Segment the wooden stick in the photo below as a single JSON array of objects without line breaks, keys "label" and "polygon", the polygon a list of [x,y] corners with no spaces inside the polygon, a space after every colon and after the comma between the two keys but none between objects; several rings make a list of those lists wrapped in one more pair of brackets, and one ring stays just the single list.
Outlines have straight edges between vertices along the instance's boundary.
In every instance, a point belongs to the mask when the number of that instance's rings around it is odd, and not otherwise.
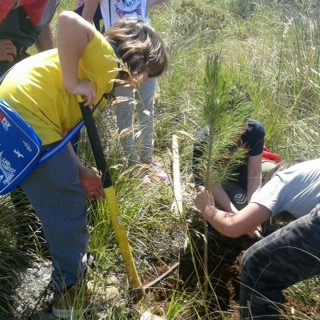
[{"label": "wooden stick", "polygon": [[179,261],[172,266],[165,272],[161,275],[152,281],[147,284],[142,286],[142,290],[145,295],[147,291],[148,290],[152,289],[155,285],[166,278],[179,266]]}]

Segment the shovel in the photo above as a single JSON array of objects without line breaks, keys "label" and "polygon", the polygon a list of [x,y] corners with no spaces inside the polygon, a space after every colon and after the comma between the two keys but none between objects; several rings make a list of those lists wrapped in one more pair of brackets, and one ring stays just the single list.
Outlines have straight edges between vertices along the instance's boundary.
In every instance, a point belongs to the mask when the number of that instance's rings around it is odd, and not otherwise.
[{"label": "shovel", "polygon": [[140,287],[141,283],[136,269],[131,250],[121,216],[115,192],[110,175],[104,155],[101,143],[95,123],[95,121],[92,112],[88,106],[84,106],[84,102],[79,102],[80,107],[89,140],[96,164],[97,168],[101,175],[103,187],[107,202],[109,206],[112,223],[114,228],[121,255],[123,259],[129,283],[131,289],[136,289]]}]

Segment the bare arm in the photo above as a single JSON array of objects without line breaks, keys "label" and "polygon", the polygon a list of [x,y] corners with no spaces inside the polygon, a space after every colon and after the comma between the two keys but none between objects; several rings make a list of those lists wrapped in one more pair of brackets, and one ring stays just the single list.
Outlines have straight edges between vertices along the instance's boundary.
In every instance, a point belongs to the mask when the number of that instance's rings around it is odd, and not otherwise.
[{"label": "bare arm", "polygon": [[215,200],[217,204],[218,204],[225,210],[229,212],[238,212],[238,211],[223,188],[220,186],[212,186],[214,187],[210,187],[210,189]]},{"label": "bare arm", "polygon": [[47,24],[43,31],[41,32],[36,40],[35,44],[38,51],[40,52],[54,48],[53,38],[52,31],[50,25],[51,24]]},{"label": "bare arm", "polygon": [[69,142],[68,147],[72,156],[76,161],[78,165],[80,181],[87,195],[90,200],[95,200],[104,199],[105,197],[101,179],[97,173],[95,171],[84,166],[77,155],[76,154],[71,144]]},{"label": "bare arm", "polygon": [[64,85],[68,92],[75,95],[80,95],[84,97],[86,101],[85,105],[89,106],[93,104],[96,98],[96,92],[92,85],[89,81],[79,81],[78,76],[78,69],[79,61],[88,43],[93,39],[95,31],[94,26],[75,13],[70,11],[64,11],[59,17],[59,21],[57,37],[57,44],[63,79]]},{"label": "bare arm", "polygon": [[83,10],[82,15],[83,18],[88,21],[92,23],[93,23],[93,18],[98,6],[100,2],[100,0],[86,0]]},{"label": "bare arm", "polygon": [[247,195],[248,203],[249,203],[251,199],[253,194],[260,189],[262,181],[261,165],[262,159],[262,154],[259,155],[250,157],[249,156],[248,167],[248,172]]},{"label": "bare arm", "polygon": [[270,210],[263,206],[255,203],[250,203],[236,214],[219,210],[215,206],[214,199],[210,192],[203,187],[199,187],[197,195],[194,201],[196,206],[206,220],[216,229],[221,233],[229,237],[235,238],[249,233],[259,225],[270,218],[271,214]]}]

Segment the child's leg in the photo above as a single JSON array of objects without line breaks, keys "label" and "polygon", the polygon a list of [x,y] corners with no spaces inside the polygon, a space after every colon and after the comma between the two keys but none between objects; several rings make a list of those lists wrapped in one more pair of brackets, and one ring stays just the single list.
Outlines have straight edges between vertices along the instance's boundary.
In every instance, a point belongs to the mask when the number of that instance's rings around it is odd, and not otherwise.
[{"label": "child's leg", "polygon": [[227,182],[223,185],[223,189],[225,190],[234,206],[235,206],[237,210],[240,210],[244,208],[247,204],[247,196],[246,191],[237,184],[238,183],[232,182]]},{"label": "child's leg", "polygon": [[149,162],[152,157],[154,145],[154,99],[156,88],[156,78],[151,78],[141,85],[138,93],[136,94],[137,104],[137,118],[140,131],[141,129],[140,144],[140,153],[142,162]]},{"label": "child's leg", "polygon": [[118,102],[115,109],[117,120],[117,124],[121,139],[121,143],[126,157],[128,159],[129,165],[133,165],[139,162],[138,154],[135,145],[134,133],[133,118],[134,107],[133,90],[129,88],[123,86],[119,86],[115,88],[115,95],[117,98],[124,99],[124,101]]},{"label": "child's leg", "polygon": [[31,203],[42,223],[45,236],[48,242],[52,259],[53,270],[52,275],[56,291],[63,291],[78,283],[82,278],[86,268],[82,261],[82,257],[86,254],[88,237],[87,226],[87,198],[79,179],[79,173],[77,164],[66,147],[45,163],[36,168],[24,181],[21,186]]},{"label": "child's leg", "polygon": [[292,285],[298,282],[320,274],[320,240],[319,236],[320,222],[320,204],[309,214],[296,220],[256,243],[247,250],[242,260],[241,287],[240,297],[241,315],[241,319],[249,319],[257,317],[268,317],[268,319],[278,319],[280,311],[279,307],[282,301],[282,291]]}]

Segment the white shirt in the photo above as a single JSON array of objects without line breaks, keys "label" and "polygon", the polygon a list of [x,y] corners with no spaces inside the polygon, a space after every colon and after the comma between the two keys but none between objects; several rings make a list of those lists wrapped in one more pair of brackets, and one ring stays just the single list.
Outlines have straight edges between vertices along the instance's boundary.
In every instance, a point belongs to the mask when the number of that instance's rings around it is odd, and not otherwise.
[{"label": "white shirt", "polygon": [[147,22],[151,22],[147,16],[147,0],[100,0],[100,7],[105,26],[106,29],[118,21],[122,18],[129,17],[140,18]]}]

